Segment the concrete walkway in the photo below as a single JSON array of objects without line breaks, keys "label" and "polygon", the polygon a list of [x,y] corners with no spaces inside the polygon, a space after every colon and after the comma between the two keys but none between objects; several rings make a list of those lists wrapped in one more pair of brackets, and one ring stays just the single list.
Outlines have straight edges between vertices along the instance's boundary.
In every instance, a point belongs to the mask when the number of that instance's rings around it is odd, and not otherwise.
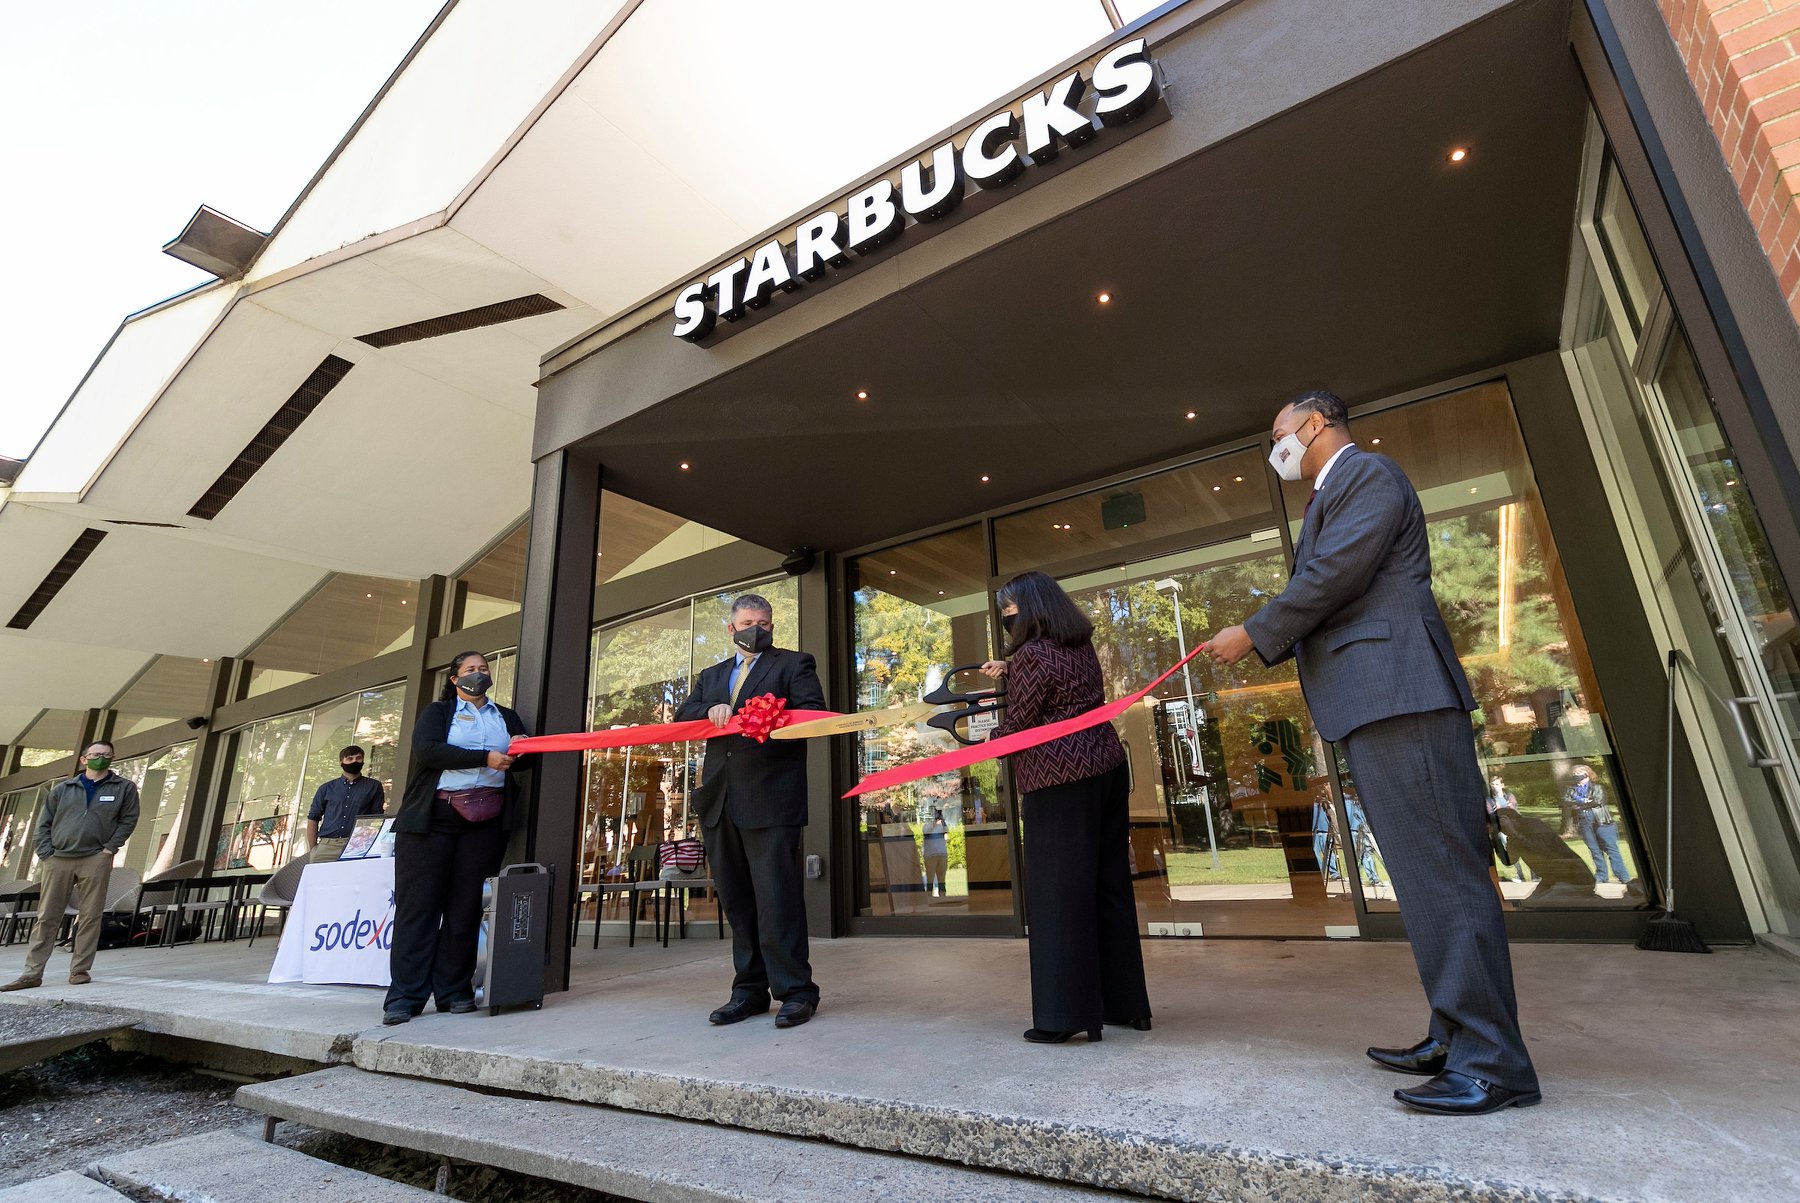
[{"label": "concrete walkway", "polygon": [[[396,1073],[618,1106],[1179,1198],[1307,1199],[1496,1197],[1509,1189],[1542,1199],[1789,1201],[1800,1187],[1800,963],[1763,950],[1729,949],[1709,957],[1651,954],[1615,946],[1527,945],[1515,949],[1524,1020],[1547,1092],[1544,1106],[1467,1121],[1410,1114],[1390,1098],[1408,1080],[1380,1071],[1361,1056],[1367,1043],[1408,1043],[1424,1030],[1424,1004],[1404,945],[1351,942],[1153,941],[1146,946],[1157,1029],[1143,1034],[1110,1028],[1102,1045],[1028,1046],[1018,1036],[1029,1020],[1024,942],[985,940],[852,940],[814,943],[824,1006],[812,1025],[781,1033],[766,1019],[713,1030],[704,1015],[725,998],[729,959],[717,941],[692,939],[669,948],[607,946],[579,954],[575,989],[536,1011],[491,1018],[429,1015],[397,1029],[379,1028],[379,991],[350,987],[272,987],[260,983],[274,949],[210,946],[102,954],[95,983],[4,996],[13,1005],[61,996],[133,1015],[148,1029]],[[1343,1192],[1321,1193],[1332,1166]],[[22,954],[0,951],[3,974]]]}]

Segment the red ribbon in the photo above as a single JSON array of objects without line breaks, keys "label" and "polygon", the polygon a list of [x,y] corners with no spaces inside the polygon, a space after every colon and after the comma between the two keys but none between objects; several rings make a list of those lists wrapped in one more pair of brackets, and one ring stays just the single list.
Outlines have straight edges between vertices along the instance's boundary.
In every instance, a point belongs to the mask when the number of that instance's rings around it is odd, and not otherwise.
[{"label": "red ribbon", "polygon": [[515,738],[508,747],[509,754],[595,750],[709,739],[727,735],[742,734],[761,742],[766,741],[770,731],[789,724],[836,716],[836,712],[811,710],[786,710],[786,700],[767,694],[748,700],[723,728],[708,719],[662,724],[632,726],[603,731],[570,733]]},{"label": "red ribbon", "polygon": [[1071,718],[1039,726],[876,773],[865,778],[843,796],[848,798],[957,770],[968,765],[1018,752],[1109,721],[1122,714],[1202,652],[1208,645],[1202,644],[1137,692]]}]

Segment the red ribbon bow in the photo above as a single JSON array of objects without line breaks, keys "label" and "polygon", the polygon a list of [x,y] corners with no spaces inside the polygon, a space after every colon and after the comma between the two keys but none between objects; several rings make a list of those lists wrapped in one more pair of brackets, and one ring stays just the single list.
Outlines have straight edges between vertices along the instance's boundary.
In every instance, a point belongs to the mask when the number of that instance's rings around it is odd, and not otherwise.
[{"label": "red ribbon bow", "polygon": [[766,742],[773,731],[789,722],[789,717],[784,714],[787,704],[786,700],[769,693],[745,701],[736,714],[739,727],[739,733],[760,743]]}]

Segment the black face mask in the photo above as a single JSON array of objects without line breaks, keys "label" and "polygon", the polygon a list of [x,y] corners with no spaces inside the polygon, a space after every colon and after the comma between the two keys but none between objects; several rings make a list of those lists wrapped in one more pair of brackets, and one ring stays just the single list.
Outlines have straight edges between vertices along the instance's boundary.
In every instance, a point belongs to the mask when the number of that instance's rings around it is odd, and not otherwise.
[{"label": "black face mask", "polygon": [[485,696],[492,684],[492,678],[488,674],[480,672],[471,672],[455,679],[457,686],[465,692],[473,696]]},{"label": "black face mask", "polygon": [[352,776],[361,775],[364,766],[362,761],[356,761],[354,762],[343,762],[341,765],[343,772]]},{"label": "black face mask", "polygon": [[772,631],[758,625],[734,631],[732,635],[734,644],[746,654],[757,655],[769,649],[772,645]]},{"label": "black face mask", "polygon": [[1015,614],[1002,614],[1000,617],[1000,623],[1002,628],[1005,633],[1010,634],[1013,628],[1016,619],[1019,615]]}]

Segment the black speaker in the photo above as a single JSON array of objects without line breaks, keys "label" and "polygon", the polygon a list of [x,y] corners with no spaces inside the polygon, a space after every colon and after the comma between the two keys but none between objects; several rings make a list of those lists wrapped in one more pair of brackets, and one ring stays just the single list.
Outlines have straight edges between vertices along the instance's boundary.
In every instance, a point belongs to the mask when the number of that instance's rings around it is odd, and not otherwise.
[{"label": "black speaker", "polygon": [[812,570],[816,562],[816,552],[810,548],[803,547],[794,550],[782,561],[782,568],[789,576],[801,576]]},{"label": "black speaker", "polygon": [[1104,530],[1122,529],[1134,523],[1141,524],[1146,521],[1146,508],[1142,493],[1131,492],[1119,494],[1105,499],[1101,502],[1101,515]]}]

